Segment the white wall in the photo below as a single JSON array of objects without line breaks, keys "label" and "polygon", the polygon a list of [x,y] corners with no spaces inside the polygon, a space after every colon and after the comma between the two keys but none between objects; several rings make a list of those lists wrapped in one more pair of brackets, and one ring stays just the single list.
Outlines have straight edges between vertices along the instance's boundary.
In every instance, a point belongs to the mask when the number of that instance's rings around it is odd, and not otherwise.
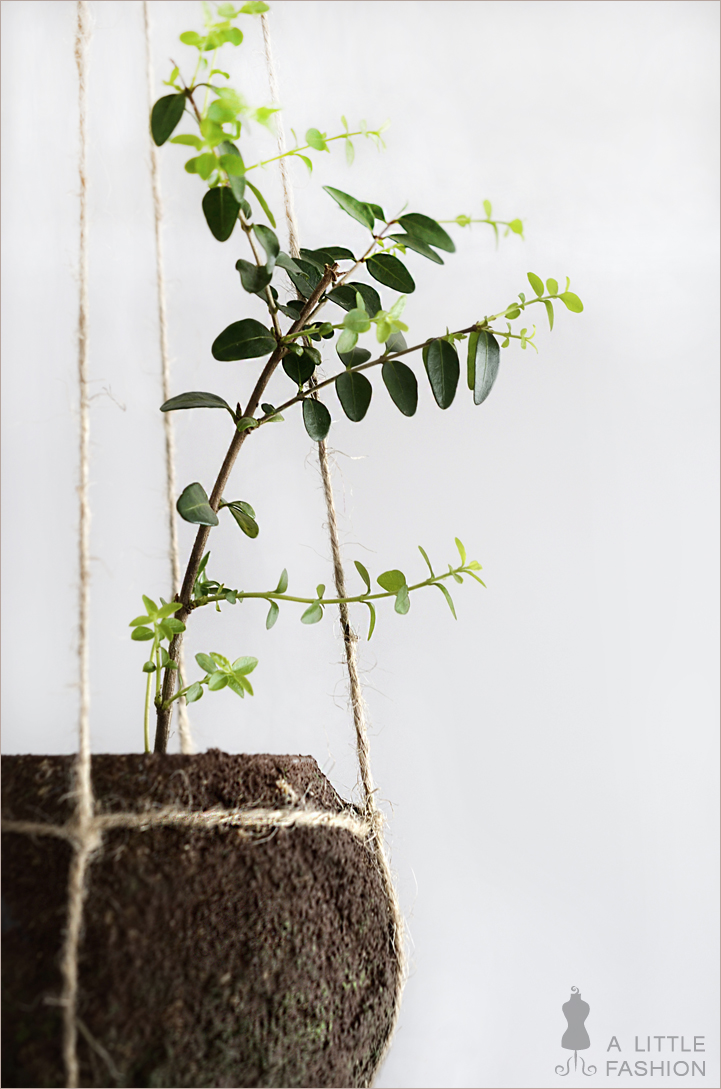
[{"label": "white wall", "polygon": [[[400,1030],[379,1086],[555,1086],[564,1021],[560,1009],[575,984],[592,1006],[588,1024],[600,1082],[612,1034],[630,1055],[634,1035],[707,1035],[707,1084],[719,1084],[715,964],[717,600],[717,4],[708,2],[276,2],[272,22],[287,127],[339,130],[338,118],[392,121],[384,154],[361,144],[352,169],[339,151],[316,157],[314,180],[293,168],[303,242],[360,244],[361,232],[319,188],[327,183],[395,209],[404,205],[445,220],[491,199],[500,218],[523,217],[527,241],[511,236],[495,251],[488,227],[454,232],[459,250],[442,268],[409,257],[418,286],[405,311],[415,341],[501,309],[526,283],[526,270],[571,281],[587,307],[581,317],[559,311],[552,335],[539,313],[538,355],[510,347],[491,398],[477,409],[463,390],[447,413],[439,412],[422,377],[419,412],[411,421],[397,414],[378,379],[367,421],[351,425],[330,396],[345,555],[378,572],[394,565],[423,578],[419,542],[440,566],[454,560],[457,534],[483,565],[487,587],[456,586],[457,624],[437,591],[417,594],[405,619],[383,609],[371,644],[361,643],[377,782],[389,815],[393,858],[415,948]],[[77,121],[73,2],[3,2],[4,752],[70,752],[76,747]],[[141,4],[95,1],[90,83],[92,468],[92,726],[94,751],[137,751],[142,745],[142,650],[127,637],[142,594],[168,594],[159,373]],[[262,606],[247,605],[194,623],[188,649],[258,655],[256,697],[241,704],[225,691],[190,708],[198,748],[313,753],[342,792],[354,788],[356,773],[337,634],[332,622],[302,628],[291,606],[268,634]],[[212,539],[212,573],[246,588],[268,588],[285,565],[298,593],[332,579],[315,455],[297,414],[249,441],[233,476],[233,495],[257,507],[262,535],[253,543],[225,526]],[[254,365],[215,363],[209,344],[228,322],[263,310],[241,293],[234,268],[241,241],[218,245],[201,219],[202,184],[182,171],[183,149],[161,150],[174,390],[210,389],[233,401],[248,395]],[[211,483],[228,439],[217,415],[177,415],[178,480]],[[199,22],[196,3],[153,2],[157,94],[172,57],[190,62],[176,35]],[[251,102],[268,100],[258,24],[249,22],[246,44],[224,60]],[[269,168],[262,185],[280,210],[278,178]],[[686,1085],[705,1080],[656,1075],[645,1084]],[[290,385],[279,375],[268,393],[278,403]],[[271,155],[269,137],[256,129],[253,144]],[[184,551],[193,532],[180,526]]]}]

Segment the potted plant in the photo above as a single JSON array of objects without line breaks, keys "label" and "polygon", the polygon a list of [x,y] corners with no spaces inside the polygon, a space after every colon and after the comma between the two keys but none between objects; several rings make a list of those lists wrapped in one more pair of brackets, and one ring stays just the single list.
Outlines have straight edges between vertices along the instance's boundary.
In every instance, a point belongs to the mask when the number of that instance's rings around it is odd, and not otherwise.
[{"label": "potted plant", "polygon": [[[285,570],[272,590],[235,587],[213,569],[208,543],[214,527],[258,538],[261,516],[232,490],[231,473],[242,448],[262,428],[300,418],[311,441],[323,445],[332,423],[328,401],[355,423],[366,419],[375,393],[388,396],[402,416],[413,416],[419,402],[417,368],[441,411],[451,407],[462,375],[476,406],[488,398],[499,371],[500,351],[513,341],[535,350],[534,335],[523,323],[527,307],[540,303],[552,329],[556,302],[577,313],[583,306],[569,286],[528,273],[531,290],[490,316],[471,315],[462,327],[415,344],[402,317],[407,296],[415,290],[411,261],[424,259],[441,266],[456,246],[442,222],[414,210],[386,214],[382,206],[326,185],[330,220],[339,232],[319,249],[282,250],[277,223],[252,171],[284,156],[304,160],[340,141],[351,156],[356,136],[380,141],[382,130],[306,131],[305,142],[256,164],[245,162],[243,132],[249,120],[273,126],[273,108],[250,109],[216,62],[217,50],[242,44],[241,19],[266,12],[266,3],[205,5],[205,27],[180,36],[197,54],[192,75],[175,64],[149,119],[153,141],[192,149],[184,169],[203,181],[202,213],[215,239],[243,245],[236,267],[242,298],[260,298],[268,316],[261,322],[240,308],[238,319],[212,335],[212,358],[258,369],[248,403],[233,405],[209,390],[183,392],[160,405],[162,412],[211,409],[227,423],[229,447],[212,487],[195,480],[184,486],[176,502],[179,517],[199,528],[175,597],[143,596],[143,611],[130,622],[132,638],[144,646],[144,754],[92,758],[96,842],[82,841],[92,863],[73,886],[73,861],[81,838],[68,789],[74,764],[68,757],[13,757],[4,759],[6,836],[5,1085],[61,1085],[68,1076],[85,1085],[369,1085],[392,1035],[401,984],[401,937],[369,779],[364,809],[342,801],[309,757],[167,754],[173,708],[227,688],[240,699],[254,695],[250,676],[258,663],[249,646],[197,654],[188,676],[181,666],[182,638],[197,609],[229,609],[250,598],[266,601],[266,628],[276,624],[281,607],[299,607],[302,624],[321,623],[327,607],[340,607],[346,647],[352,642],[347,607],[363,605],[371,639],[380,601],[407,615],[414,592],[436,586],[456,617],[449,585],[481,577],[457,538],[458,561],[438,573],[421,547],[428,573],[414,580],[395,567],[373,576],[356,560],[357,593],[347,593],[337,563],[335,593],[320,583],[313,592],[292,594]],[[68,882],[85,921],[70,1018],[64,939]],[[344,244],[341,211],[367,230],[367,246],[356,254]],[[270,379],[279,368],[287,376],[287,393],[278,405],[265,399]],[[484,201],[485,224],[521,234],[520,220],[498,221]],[[197,414],[200,434],[209,417]]]}]

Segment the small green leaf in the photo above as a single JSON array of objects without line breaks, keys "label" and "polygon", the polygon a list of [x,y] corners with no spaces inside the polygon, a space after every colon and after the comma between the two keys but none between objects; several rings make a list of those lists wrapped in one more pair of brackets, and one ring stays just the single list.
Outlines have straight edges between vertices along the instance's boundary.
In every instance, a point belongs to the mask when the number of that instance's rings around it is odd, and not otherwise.
[{"label": "small green leaf", "polygon": [[416,413],[418,398],[418,388],[416,376],[410,368],[399,360],[392,360],[382,364],[382,378],[390,396],[397,408],[406,416],[412,416]]},{"label": "small green leaf", "polygon": [[542,296],[544,293],[544,284],[540,277],[531,272],[527,272],[527,277],[533,289],[538,297]]},{"label": "small green leaf", "polygon": [[132,627],[136,627],[140,625],[144,625],[152,622],[152,617],[145,615],[134,618],[128,625]]},{"label": "small green leaf", "polygon": [[214,526],[219,525],[217,516],[210,506],[206,492],[198,482],[194,482],[186,487],[176,503],[176,508],[181,517],[186,521],[195,524]]},{"label": "small green leaf", "polygon": [[473,374],[474,404],[481,404],[489,395],[498,374],[500,359],[500,353],[498,343],[493,335],[484,329],[469,336],[468,353],[468,367],[469,383]]},{"label": "small green leaf", "polygon": [[253,229],[265,252],[268,260],[268,266],[274,264],[280,252],[280,247],[276,234],[268,227],[261,224],[255,224]]},{"label": "small green leaf", "polygon": [[288,574],[286,569],[283,569],[278,584],[276,588],[275,593],[281,594],[285,593],[288,587]]},{"label": "small green leaf", "polygon": [[376,217],[368,204],[359,201],[355,198],[341,191],[329,186],[323,186],[323,188],[339,205],[344,211],[354,219],[372,231]]},{"label": "small green leaf", "polygon": [[279,606],[275,601],[271,601],[265,624],[267,630],[270,630],[275,624],[279,615]]},{"label": "small green leaf", "polygon": [[507,310],[505,316],[509,319],[513,320],[519,316],[521,312],[519,307],[514,304]]},{"label": "small green leaf", "polygon": [[231,668],[234,673],[243,675],[248,674],[254,671],[258,664],[258,659],[251,656],[244,656],[235,660],[232,664]]},{"label": "small green leaf", "polygon": [[549,329],[552,330],[554,322],[554,312],[552,302],[549,300],[544,300],[544,304],[547,314],[549,322]]},{"label": "small green leaf", "polygon": [[182,117],[185,107],[186,97],[184,93],[162,96],[154,105],[152,109],[150,122],[152,139],[157,146],[162,146],[172,134]]},{"label": "small green leaf", "polygon": [[371,593],[371,582],[369,574],[366,568],[361,562],[356,560],[354,563],[357,570],[366,585],[366,593]]},{"label": "small green leaf", "polygon": [[317,365],[317,360],[313,354],[306,348],[301,355],[289,354],[284,357],[282,361],[282,366],[287,376],[299,386],[303,386],[313,374]]},{"label": "small green leaf", "polygon": [[259,421],[253,417],[242,416],[237,420],[236,429],[239,432],[256,429],[259,425]]},{"label": "small green leaf", "polygon": [[259,527],[257,523],[242,507],[240,503],[230,503],[227,506],[238,525],[244,533],[244,534],[253,539],[257,537],[259,533]]},{"label": "small green leaf", "polygon": [[202,698],[203,694],[202,684],[195,682],[188,689],[185,695],[186,703],[192,703]]},{"label": "small green leaf", "polygon": [[238,595],[237,591],[232,590],[228,590],[225,594],[225,599],[229,604],[234,605],[237,603]]},{"label": "small green leaf", "polygon": [[415,283],[409,272],[400,260],[392,254],[383,253],[370,256],[366,261],[366,266],[370,275],[379,282],[397,291],[408,294],[415,290]]},{"label": "small green leaf", "polygon": [[354,282],[339,286],[328,293],[328,298],[349,312],[357,306],[356,293],[360,294],[363,299],[368,315],[372,318],[382,309],[380,297],[375,289],[370,285]]},{"label": "small green leaf", "polygon": [[383,211],[381,207],[371,202],[368,202],[368,206],[374,216],[374,219],[384,223],[387,222]]},{"label": "small green leaf", "polygon": [[558,296],[564,303],[569,310],[575,313],[579,313],[583,311],[583,303],[577,295],[569,291],[565,291]]},{"label": "small green leaf", "polygon": [[555,279],[549,278],[546,283],[548,294],[554,296],[558,294],[558,284]]},{"label": "small green leaf", "polygon": [[345,317],[343,322],[344,328],[353,333],[360,334],[369,331],[371,323],[369,316],[365,308],[360,308],[356,307],[348,312]]},{"label": "small green leaf", "polygon": [[407,585],[404,585],[397,591],[394,608],[397,613],[404,615],[410,610],[410,599]]},{"label": "small green leaf", "polygon": [[163,605],[158,612],[158,617],[163,619],[172,615],[182,608],[182,604],[179,602],[171,602]]},{"label": "small green leaf", "polygon": [[183,409],[200,408],[219,408],[226,409],[234,417],[233,411],[228,403],[222,398],[211,393],[196,391],[191,391],[173,397],[160,406],[160,411],[165,412]]},{"label": "small green leaf", "polygon": [[424,215],[416,213],[410,213],[400,217],[399,222],[406,232],[422,242],[448,252],[455,252],[455,245],[445,230],[434,220]]},{"label": "small green leaf", "polygon": [[217,664],[215,665],[228,672],[231,670],[231,665],[229,659],[218,653],[214,652],[210,652],[210,658]]},{"label": "small green leaf", "polygon": [[305,624],[314,624],[320,621],[323,616],[323,610],[320,604],[315,602],[307,608],[301,617],[301,622]]},{"label": "small green leaf", "polygon": [[344,365],[348,368],[356,368],[368,361],[371,357],[371,353],[366,349],[355,347],[349,352],[338,351],[336,346],[336,351]]},{"label": "small green leaf", "polygon": [[208,683],[208,688],[212,691],[218,691],[225,687],[228,683],[229,678],[227,673],[216,671],[209,676]]},{"label": "small green leaf", "polygon": [[418,546],[419,550],[421,553],[429,569],[431,577],[435,579],[435,575],[428,556],[422,546]]},{"label": "small green leaf", "polygon": [[179,39],[182,43],[199,48],[204,44],[205,39],[194,31],[180,33]]},{"label": "small green leaf", "polygon": [[207,674],[212,674],[216,669],[216,664],[209,655],[202,653],[195,654],[195,659],[200,668]]},{"label": "small green leaf", "polygon": [[393,240],[439,264],[443,265],[444,261],[433,249],[424,242],[410,234],[394,234],[389,236]]},{"label": "small green leaf", "polygon": [[146,609],[149,615],[153,618],[157,616],[159,609],[155,602],[151,599],[145,595],[142,595],[142,599]]},{"label": "small green leaf", "polygon": [[306,143],[311,147],[318,151],[329,151],[325,138],[317,128],[310,128],[305,135]]},{"label": "small green leaf", "polygon": [[173,617],[163,619],[161,626],[165,632],[169,632],[173,635],[185,631],[186,627],[183,622]]},{"label": "small green leaf", "polygon": [[303,400],[303,422],[309,437],[314,441],[320,441],[325,439],[331,426],[331,419],[329,411],[323,403],[315,398],[308,397]]},{"label": "small green leaf", "polygon": [[320,601],[323,597],[326,589],[325,584],[318,584],[316,588],[317,594],[317,599]]},{"label": "small green leaf", "polygon": [[245,681],[245,678],[232,676],[228,676],[228,687],[243,699],[246,691],[249,690],[251,695],[254,693],[249,682]]},{"label": "small green leaf", "polygon": [[455,543],[459,552],[462,567],[466,565],[467,554],[465,548],[460,540],[456,536]]},{"label": "small green leaf", "polygon": [[432,584],[437,586],[444,596],[448,604],[454,618],[454,619],[458,619],[457,618],[453,602],[449,592],[443,584],[437,582]]},{"label": "small green leaf", "polygon": [[131,639],[137,641],[146,641],[154,638],[154,632],[146,627],[140,626],[134,628],[131,634]]},{"label": "small green leaf", "polygon": [[142,670],[145,673],[152,673],[156,671],[156,666],[154,662],[150,661],[146,661],[143,665]]},{"label": "small green leaf", "polygon": [[211,350],[213,357],[220,361],[232,361],[263,356],[271,353],[276,348],[276,340],[272,332],[255,319],[248,318],[233,323],[224,329],[214,341]]},{"label": "small green leaf", "polygon": [[371,639],[374,629],[376,621],[376,614],[374,606],[372,602],[366,600],[365,604],[369,607],[370,619],[369,628],[367,638],[369,640]]},{"label": "small green leaf", "polygon": [[217,186],[206,193],[202,202],[203,211],[209,228],[216,239],[222,242],[228,239],[232,233],[240,210],[240,205],[229,186]]},{"label": "small green leaf", "polygon": [[246,179],[247,186],[255,196],[262,209],[269,221],[272,227],[276,228],[276,222],[272,213],[262,193],[251,183]]},{"label": "small green leaf", "polygon": [[262,0],[247,0],[247,1],[240,10],[240,14],[260,14],[269,10],[270,10],[269,5]]},{"label": "small green leaf", "polygon": [[401,352],[407,350],[407,343],[402,332],[396,331],[391,334],[386,342],[385,346],[387,355]]},{"label": "small green leaf", "polygon": [[483,207],[486,214],[486,218],[490,220],[492,216],[492,206],[490,201],[484,199],[483,203]]},{"label": "small green leaf", "polygon": [[335,383],[336,392],[346,415],[351,421],[358,422],[363,419],[368,410],[372,395],[372,387],[370,382],[363,374],[356,371],[346,370],[339,375]]},{"label": "small green leaf", "polygon": [[424,363],[434,397],[440,409],[447,409],[454,399],[460,373],[460,367],[457,353],[452,344],[444,340],[433,340],[423,351]]},{"label": "small green leaf", "polygon": [[234,268],[239,272],[242,286],[245,291],[251,294],[257,294],[265,289],[270,283],[272,279],[273,269],[266,266],[259,266],[244,259],[238,259]]},{"label": "small green leaf", "polygon": [[203,145],[203,141],[197,136],[190,134],[181,134],[170,139],[170,143],[174,144],[194,147],[199,152]]},{"label": "small green leaf", "polygon": [[515,219],[508,223],[509,230],[517,234],[522,236],[523,232],[523,225],[521,219]]},{"label": "small green leaf", "polygon": [[391,569],[378,576],[377,581],[380,586],[385,590],[391,593],[397,593],[401,587],[406,585],[406,578],[402,571],[395,569]]}]

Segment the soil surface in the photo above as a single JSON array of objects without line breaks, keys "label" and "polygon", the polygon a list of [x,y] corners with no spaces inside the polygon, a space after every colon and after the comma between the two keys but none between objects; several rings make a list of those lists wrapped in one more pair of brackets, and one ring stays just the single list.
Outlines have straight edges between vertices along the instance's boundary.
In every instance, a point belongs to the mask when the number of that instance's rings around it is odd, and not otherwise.
[{"label": "soil surface", "polygon": [[[372,852],[348,831],[325,828],[277,829],[247,837],[233,827],[205,829],[155,827],[109,831],[90,868],[79,964],[78,1039],[81,1086],[174,1087],[347,1087],[368,1085],[390,1032],[396,971],[390,914]],[[3,835],[3,1087],[63,1086],[59,958],[65,920],[70,846],[53,837],[7,833]],[[196,811],[211,807],[303,807],[340,812],[349,810],[310,756],[230,755],[214,750],[198,755],[96,755],[92,760],[93,785],[100,812],[139,812],[173,804]],[[2,758],[3,819],[62,823],[71,815],[73,757],[13,756]]]}]

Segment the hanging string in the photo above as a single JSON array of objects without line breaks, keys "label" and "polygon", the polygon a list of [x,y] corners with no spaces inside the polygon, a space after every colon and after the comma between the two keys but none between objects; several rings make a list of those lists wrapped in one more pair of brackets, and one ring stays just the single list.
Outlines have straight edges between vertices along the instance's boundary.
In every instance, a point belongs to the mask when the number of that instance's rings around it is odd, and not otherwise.
[{"label": "hanging string", "polygon": [[[375,789],[370,763],[370,753],[364,702],[358,668],[356,646],[358,637],[351,625],[347,604],[341,600],[339,609],[345,659],[349,680],[350,699],[356,736],[356,744],[366,817],[372,830],[374,852],[390,908],[393,930],[393,942],[396,959],[395,997],[391,1028],[385,1045],[375,1067],[376,1073],[382,1064],[389,1048],[398,1019],[406,973],[403,919],[384,844],[383,830],[384,818],[375,801]],[[345,583],[337,521],[326,443],[322,439],[318,444],[318,454],[326,508],[336,591],[338,598],[346,598]],[[299,233],[295,212],[293,192],[285,158],[279,160],[291,257],[300,256]],[[272,48],[269,19],[264,12],[261,16],[265,56],[272,99],[276,105],[281,104]],[[284,129],[280,114],[276,114],[277,140],[280,155],[286,150]]]},{"label": "hanging string", "polygon": [[[158,151],[154,141],[150,138],[150,150],[156,256],[156,279],[163,401],[171,398],[170,357],[168,343],[167,314],[162,234],[163,218],[163,208]],[[181,569],[175,505],[176,494],[174,429],[171,413],[163,413],[166,473],[166,492],[172,588],[172,595],[179,593],[181,585]],[[143,10],[146,56],[146,74],[149,113],[154,101],[154,78],[152,62],[150,17],[148,0],[143,0]],[[180,698],[177,702],[181,753],[193,753],[194,749],[185,698]],[[181,677],[185,676],[184,648],[181,642],[179,661]]]}]

